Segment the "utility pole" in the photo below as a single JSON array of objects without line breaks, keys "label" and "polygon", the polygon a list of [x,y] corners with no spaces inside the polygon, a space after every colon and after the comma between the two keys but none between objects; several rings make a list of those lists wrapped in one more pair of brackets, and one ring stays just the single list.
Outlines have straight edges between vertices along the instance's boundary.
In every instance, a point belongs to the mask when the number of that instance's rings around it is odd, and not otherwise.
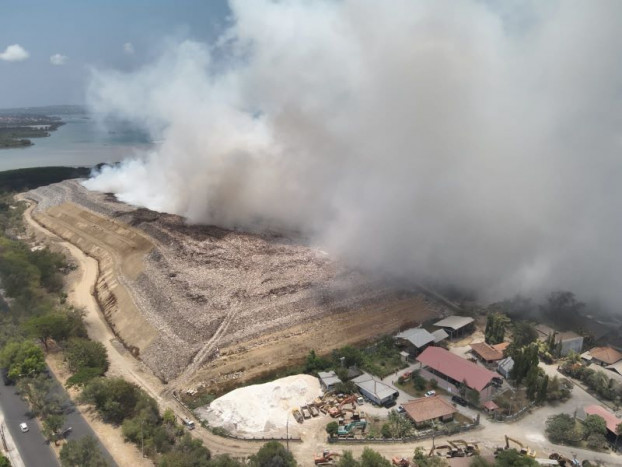
[{"label": "utility pole", "polygon": [[141,423],[141,458],[144,458],[144,443],[143,428],[144,420],[142,420]]},{"label": "utility pole", "polygon": [[286,422],[286,448],[288,452],[289,450],[289,432],[288,428],[289,420],[289,413]]}]

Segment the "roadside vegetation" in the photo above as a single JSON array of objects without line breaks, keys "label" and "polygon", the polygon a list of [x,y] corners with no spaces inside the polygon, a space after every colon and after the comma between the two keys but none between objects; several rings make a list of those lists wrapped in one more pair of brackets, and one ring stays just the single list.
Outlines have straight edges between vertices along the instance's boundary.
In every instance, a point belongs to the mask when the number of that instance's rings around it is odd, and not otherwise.
[{"label": "roadside vegetation", "polygon": [[580,381],[590,390],[603,399],[614,402],[616,406],[622,405],[622,384],[610,377],[599,367],[591,368],[585,365],[578,354],[571,352],[560,367],[560,371],[564,374]]},{"label": "roadside vegetation", "polygon": [[346,346],[333,351],[329,357],[320,357],[312,349],[305,360],[304,373],[315,374],[319,371],[334,370],[343,382],[346,378],[347,368],[356,367],[378,377],[383,378],[408,366],[402,361],[400,352],[391,336],[383,336],[372,344],[362,349],[351,346]]},{"label": "roadside vegetation", "polygon": [[548,418],[546,424],[546,434],[549,440],[554,443],[585,448],[597,451],[601,451],[607,448],[607,441],[606,436],[607,432],[606,423],[604,419],[598,415],[587,415],[583,421],[578,420],[577,418],[567,414],[558,414]]}]

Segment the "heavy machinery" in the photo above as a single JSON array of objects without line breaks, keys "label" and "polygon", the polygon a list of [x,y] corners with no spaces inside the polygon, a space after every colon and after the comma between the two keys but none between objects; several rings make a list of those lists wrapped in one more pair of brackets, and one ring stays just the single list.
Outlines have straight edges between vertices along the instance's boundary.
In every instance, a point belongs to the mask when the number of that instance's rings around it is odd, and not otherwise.
[{"label": "heavy machinery", "polygon": [[298,423],[303,423],[304,419],[302,414],[298,408],[292,410],[292,413],[295,419]]},{"label": "heavy machinery", "polygon": [[312,417],[316,417],[320,415],[319,414],[317,407],[314,405],[310,404],[308,407],[310,412],[312,416]]},{"label": "heavy machinery", "polygon": [[581,465],[579,461],[575,458],[576,459],[570,459],[558,453],[554,453],[550,455],[549,454],[549,459],[557,461],[559,466],[566,467],[577,467]]},{"label": "heavy machinery", "polygon": [[397,456],[392,458],[392,464],[396,466],[405,467],[410,467],[411,464],[409,460],[405,458],[400,456]]},{"label": "heavy machinery", "polygon": [[344,405],[351,403],[352,404],[352,408],[355,409],[356,407],[357,396],[353,395],[350,395],[342,400],[339,404],[339,409],[342,410]]},{"label": "heavy machinery", "polygon": [[311,415],[307,406],[302,406],[301,409],[302,414],[305,420],[311,418]]},{"label": "heavy machinery", "polygon": [[359,429],[365,430],[367,423],[365,419],[361,419],[359,420],[354,420],[347,424],[348,425],[343,425],[339,426],[338,431],[338,436],[345,436],[349,434],[355,429]]},{"label": "heavy machinery", "polygon": [[[435,453],[438,456],[447,458],[451,458],[452,456],[452,450],[453,448],[449,445],[442,445],[434,446],[433,444],[433,446],[428,454],[428,457],[432,457]],[[446,452],[444,453],[440,453],[441,450],[446,450]]]},{"label": "heavy machinery", "polygon": [[516,444],[520,449],[518,450],[521,455],[527,456],[533,458],[537,457],[536,456],[536,452],[517,440],[510,438],[506,435],[505,436],[506,445],[505,443],[505,449],[510,449],[510,441]]},{"label": "heavy machinery", "polygon": [[458,449],[465,453],[466,456],[468,457],[476,455],[479,455],[480,451],[477,443],[473,442],[467,442],[461,439],[456,440],[449,440],[448,443]]},{"label": "heavy machinery", "polygon": [[340,457],[340,453],[332,452],[325,450],[321,453],[314,455],[314,461],[315,465],[328,465],[336,463],[334,457]]}]

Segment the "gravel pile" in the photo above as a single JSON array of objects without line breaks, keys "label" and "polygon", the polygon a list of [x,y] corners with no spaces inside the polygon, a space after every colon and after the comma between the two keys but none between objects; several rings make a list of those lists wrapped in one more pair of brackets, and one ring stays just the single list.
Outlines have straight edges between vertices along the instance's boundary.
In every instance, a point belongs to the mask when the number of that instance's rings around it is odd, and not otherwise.
[{"label": "gravel pile", "polygon": [[200,418],[206,421],[211,427],[221,427],[234,434],[244,436],[253,436],[280,437],[285,436],[287,419],[290,421],[289,428],[290,435],[295,434],[298,427],[292,416],[292,409],[305,405],[311,402],[322,393],[318,379],[309,375],[294,375],[267,383],[239,388],[215,400],[208,406],[200,408],[195,411]]}]

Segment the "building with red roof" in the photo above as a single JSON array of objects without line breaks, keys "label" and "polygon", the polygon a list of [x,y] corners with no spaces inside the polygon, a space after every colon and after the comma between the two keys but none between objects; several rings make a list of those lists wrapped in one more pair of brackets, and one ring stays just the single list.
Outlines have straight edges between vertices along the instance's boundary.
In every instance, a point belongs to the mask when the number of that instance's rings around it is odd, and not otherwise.
[{"label": "building with red roof", "polygon": [[617,418],[614,414],[603,407],[599,405],[592,405],[586,406],[583,410],[586,415],[597,415],[603,418],[606,422],[607,430],[611,432],[614,436],[616,433],[616,428],[618,424],[622,423],[622,419]]},{"label": "building with red roof", "polygon": [[459,394],[461,389],[465,387],[478,392],[481,403],[491,399],[497,386],[502,383],[497,374],[475,363],[471,362],[440,347],[428,347],[416,358],[423,365],[420,373],[425,379],[435,379],[440,387],[451,393]]}]

